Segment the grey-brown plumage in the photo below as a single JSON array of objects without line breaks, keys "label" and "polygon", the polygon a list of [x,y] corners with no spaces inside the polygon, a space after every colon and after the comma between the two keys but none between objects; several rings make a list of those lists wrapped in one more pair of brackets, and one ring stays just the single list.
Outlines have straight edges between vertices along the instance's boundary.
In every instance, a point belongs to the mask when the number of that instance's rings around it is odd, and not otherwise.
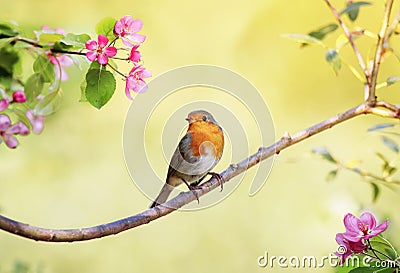
[{"label": "grey-brown plumage", "polygon": [[174,187],[184,183],[188,185],[197,185],[210,171],[219,161],[222,155],[224,143],[224,139],[222,130],[211,114],[203,110],[198,110],[190,113],[186,119],[189,123],[188,131],[179,143],[171,159],[167,175],[166,181],[160,193],[150,207],[156,206],[165,202],[172,191]]}]

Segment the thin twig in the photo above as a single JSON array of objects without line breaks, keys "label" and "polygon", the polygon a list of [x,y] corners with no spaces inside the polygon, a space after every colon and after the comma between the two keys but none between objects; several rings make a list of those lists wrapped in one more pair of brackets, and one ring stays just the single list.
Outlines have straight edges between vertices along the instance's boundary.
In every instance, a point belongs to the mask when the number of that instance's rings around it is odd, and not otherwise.
[{"label": "thin twig", "polygon": [[367,101],[368,101],[369,105],[373,106],[376,102],[376,97],[375,93],[379,68],[384,51],[384,42],[386,39],[386,33],[388,32],[390,16],[391,10],[392,10],[393,0],[388,0],[385,5],[385,9],[384,14],[382,21],[382,26],[380,31],[378,35],[378,40],[374,60],[372,69],[371,74],[371,78],[369,82],[369,89]]},{"label": "thin twig", "polygon": [[331,3],[329,0],[324,0],[326,3],[343,30],[343,31],[352,47],[355,54],[358,60],[359,64],[365,75],[367,82],[369,81],[369,72],[367,68],[360,52],[358,48],[355,43],[351,33],[346,25],[341,18],[339,14],[335,8]]}]

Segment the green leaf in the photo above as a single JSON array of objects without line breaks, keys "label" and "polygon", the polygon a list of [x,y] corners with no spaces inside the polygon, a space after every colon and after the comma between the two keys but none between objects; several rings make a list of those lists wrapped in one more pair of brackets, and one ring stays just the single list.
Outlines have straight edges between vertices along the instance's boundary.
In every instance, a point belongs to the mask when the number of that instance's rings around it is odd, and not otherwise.
[{"label": "green leaf", "polygon": [[337,164],[338,162],[334,158],[329,152],[326,148],[322,147],[317,147],[312,150],[312,153],[317,154],[322,156],[322,158],[332,163],[333,163]]},{"label": "green leaf", "polygon": [[368,132],[382,130],[382,129],[391,128],[395,126],[395,124],[378,124],[376,125],[375,125],[367,129]]},{"label": "green leaf", "polygon": [[101,34],[106,36],[109,40],[113,40],[115,37],[114,32],[114,28],[116,21],[117,20],[111,17],[106,17],[101,20],[101,21],[97,23],[95,30],[98,35],[100,35]]},{"label": "green leaf", "polygon": [[400,81],[400,76],[391,76],[389,77],[388,77],[386,81],[388,87],[389,86],[395,84],[396,82]]},{"label": "green leaf", "polygon": [[372,5],[371,4],[370,2],[361,1],[359,2],[353,2],[352,4],[350,1],[346,8],[339,12],[340,15],[347,14],[349,18],[351,21],[355,21],[357,19],[359,12],[360,7],[368,5]]},{"label": "green leaf", "polygon": [[51,114],[58,110],[60,108],[62,100],[62,93],[61,89],[59,89],[48,94],[42,99],[39,102],[35,107],[34,110],[36,115],[46,116]]},{"label": "green leaf", "polygon": [[39,43],[44,44],[60,42],[64,35],[55,33],[46,33],[39,31],[37,31],[36,34],[38,35]]},{"label": "green leaf", "polygon": [[338,27],[338,25],[334,23],[330,23],[330,24],[323,26],[315,30],[310,32],[308,35],[317,39],[320,40],[324,39],[326,35],[335,31]]},{"label": "green leaf", "polygon": [[326,176],[326,181],[328,182],[332,181],[336,178],[338,171],[338,169],[337,169],[330,171]]},{"label": "green leaf", "polygon": [[72,45],[68,45],[64,43],[61,40],[60,42],[56,42],[52,47],[51,49],[62,51],[67,51],[74,47]]},{"label": "green leaf", "polygon": [[16,38],[12,37],[10,38],[4,38],[0,39],[0,49],[6,46],[16,40]]},{"label": "green leaf", "polygon": [[302,44],[311,45],[318,45],[324,47],[326,46],[318,39],[309,35],[303,34],[283,34],[282,37],[287,38],[294,41]]},{"label": "green leaf", "polygon": [[380,188],[379,187],[376,183],[372,182],[370,183],[372,187],[373,192],[372,190],[373,197],[372,200],[374,203],[376,202],[378,197],[379,197],[380,192]]},{"label": "green leaf", "polygon": [[114,77],[112,73],[103,69],[90,69],[86,75],[86,80],[87,84],[85,92],[85,95],[90,104],[99,109],[105,105],[111,98],[114,93],[116,86],[116,82]]},{"label": "green leaf", "polygon": [[33,73],[28,79],[25,84],[25,86],[24,91],[28,102],[31,102],[42,92],[44,84],[44,79],[42,74],[38,73]]},{"label": "green leaf", "polygon": [[39,55],[35,61],[33,65],[33,68],[34,72],[42,74],[45,83],[46,82],[50,82],[54,81],[55,75],[54,66],[50,61],[50,59],[46,56],[48,55]]},{"label": "green leaf", "polygon": [[393,151],[397,153],[399,152],[399,148],[397,143],[391,139],[385,136],[382,136],[381,139],[385,146],[386,146]]},{"label": "green leaf", "polygon": [[14,29],[10,26],[6,24],[0,24],[0,38],[4,38],[13,37],[17,36],[19,33],[18,31]]},{"label": "green leaf", "polygon": [[87,100],[85,92],[87,84],[86,80],[83,80],[80,86],[81,92],[81,97],[79,101],[80,102],[86,102],[89,100]]},{"label": "green leaf", "polygon": [[11,75],[13,74],[14,66],[19,60],[19,56],[17,52],[13,49],[9,47],[4,47],[0,49],[0,67],[4,69],[5,71]]},{"label": "green leaf", "polygon": [[330,49],[326,51],[325,56],[326,61],[331,65],[336,75],[337,75],[339,71],[341,68],[341,61],[340,57],[338,53],[335,49]]},{"label": "green leaf", "polygon": [[86,34],[74,35],[76,34],[69,33],[60,41],[67,45],[75,46],[76,47],[85,48],[85,44],[90,38],[90,36]]}]

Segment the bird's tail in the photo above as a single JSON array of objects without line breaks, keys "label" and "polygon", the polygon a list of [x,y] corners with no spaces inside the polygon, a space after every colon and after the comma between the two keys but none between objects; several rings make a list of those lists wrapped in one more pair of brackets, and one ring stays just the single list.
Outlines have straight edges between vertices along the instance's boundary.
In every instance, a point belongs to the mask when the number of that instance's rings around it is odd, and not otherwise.
[{"label": "bird's tail", "polygon": [[159,194],[152,204],[151,203],[150,208],[152,208],[159,205],[160,204],[164,203],[167,199],[171,192],[172,192],[173,188],[172,186],[166,183],[165,183]]}]

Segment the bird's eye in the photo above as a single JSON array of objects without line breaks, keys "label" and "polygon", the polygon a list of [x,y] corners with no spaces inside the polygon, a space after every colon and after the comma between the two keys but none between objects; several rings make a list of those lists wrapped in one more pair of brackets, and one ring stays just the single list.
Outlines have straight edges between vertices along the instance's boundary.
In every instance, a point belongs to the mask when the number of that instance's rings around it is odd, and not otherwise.
[{"label": "bird's eye", "polygon": [[207,119],[206,115],[205,117],[204,115],[202,118],[203,121],[206,121]]}]

